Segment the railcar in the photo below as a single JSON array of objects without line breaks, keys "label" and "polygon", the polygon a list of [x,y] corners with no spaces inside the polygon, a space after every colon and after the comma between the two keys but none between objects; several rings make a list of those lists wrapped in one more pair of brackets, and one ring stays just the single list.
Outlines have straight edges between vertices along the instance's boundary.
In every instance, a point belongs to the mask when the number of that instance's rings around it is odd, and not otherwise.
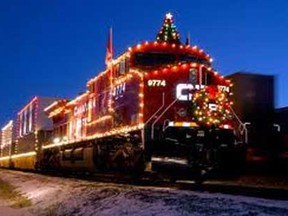
[{"label": "railcar", "polygon": [[106,70],[100,73],[95,77],[88,81],[86,91],[72,100],[56,100],[44,110],[53,123],[53,130],[50,142],[42,143],[35,151],[35,169],[42,170],[64,170],[96,172],[100,171],[116,171],[140,174],[145,170],[151,172],[168,173],[174,176],[193,176],[206,173],[239,162],[242,146],[237,139],[233,125],[233,114],[229,97],[231,93],[231,83],[212,68],[212,58],[201,49],[188,43],[182,44],[173,22],[171,14],[167,14],[164,23],[154,42],[144,42],[132,47],[115,59],[108,60]]}]

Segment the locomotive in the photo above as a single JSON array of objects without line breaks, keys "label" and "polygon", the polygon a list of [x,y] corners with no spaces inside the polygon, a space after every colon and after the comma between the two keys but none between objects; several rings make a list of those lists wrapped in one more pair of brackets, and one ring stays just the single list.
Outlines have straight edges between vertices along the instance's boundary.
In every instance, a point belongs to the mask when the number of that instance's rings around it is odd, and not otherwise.
[{"label": "locomotive", "polygon": [[197,176],[237,164],[241,159],[240,153],[243,147],[237,137],[234,129],[232,103],[229,99],[231,92],[231,83],[212,68],[212,58],[201,49],[196,46],[181,43],[179,35],[173,22],[172,16],[169,12],[165,17],[163,25],[154,42],[144,42],[130,48],[116,59],[112,59],[112,41],[109,37],[106,60],[107,66],[105,70],[87,82],[87,90],[72,100],[58,99],[44,109],[45,113],[53,123],[53,131],[50,139],[38,144],[32,156],[35,170],[62,170],[98,172],[105,171],[116,171],[140,174],[145,171],[161,173],[168,173],[174,176]]}]

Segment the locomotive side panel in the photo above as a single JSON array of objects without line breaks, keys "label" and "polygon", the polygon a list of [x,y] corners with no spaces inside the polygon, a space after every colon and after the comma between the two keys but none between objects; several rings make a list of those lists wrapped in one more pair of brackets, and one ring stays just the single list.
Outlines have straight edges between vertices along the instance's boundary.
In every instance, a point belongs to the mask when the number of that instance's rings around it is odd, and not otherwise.
[{"label": "locomotive side panel", "polygon": [[86,130],[88,111],[88,97],[86,93],[83,93],[85,94],[79,96],[77,100],[77,97],[76,100],[69,102],[68,111],[69,115],[68,116],[68,127],[67,136],[69,141],[73,141],[75,142],[81,140],[86,137]]},{"label": "locomotive side panel", "polygon": [[113,92],[114,104],[114,128],[117,128],[127,126],[131,126],[136,125],[140,123],[139,108],[140,104],[139,87],[141,83],[141,79],[139,77],[131,75],[131,78],[125,80],[125,81],[121,82],[121,81],[115,85]]}]

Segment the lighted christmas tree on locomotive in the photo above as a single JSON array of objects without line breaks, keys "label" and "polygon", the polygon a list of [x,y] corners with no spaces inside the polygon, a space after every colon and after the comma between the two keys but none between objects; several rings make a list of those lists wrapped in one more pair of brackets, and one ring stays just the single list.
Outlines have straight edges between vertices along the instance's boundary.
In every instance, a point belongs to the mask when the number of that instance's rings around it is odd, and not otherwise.
[{"label": "lighted christmas tree on locomotive", "polygon": [[156,41],[142,43],[130,48],[116,59],[112,59],[112,34],[110,33],[107,49],[106,62],[107,66],[106,70],[98,75],[87,83],[87,91],[73,100],[57,100],[45,109],[46,114],[53,120],[53,143],[44,143],[36,150],[36,169],[65,169],[86,171],[109,170],[141,172],[145,169],[154,171],[192,174],[199,171],[203,172],[225,164],[227,158],[236,158],[238,148],[232,123],[231,103],[229,99],[231,83],[212,68],[212,58],[202,50],[196,47],[181,43],[170,13],[165,16],[163,25],[157,36]]}]

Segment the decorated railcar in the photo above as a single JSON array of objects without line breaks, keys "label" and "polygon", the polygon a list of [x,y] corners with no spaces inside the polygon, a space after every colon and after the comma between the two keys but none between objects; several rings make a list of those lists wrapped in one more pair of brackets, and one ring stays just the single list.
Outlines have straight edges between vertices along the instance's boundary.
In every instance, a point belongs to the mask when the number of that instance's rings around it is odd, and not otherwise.
[{"label": "decorated railcar", "polygon": [[149,42],[144,42],[130,48],[116,59],[112,59],[112,48],[110,39],[108,44],[107,69],[88,82],[86,91],[72,100],[57,100],[45,109],[46,114],[53,122],[53,134],[49,142],[44,143],[37,149],[35,169],[63,169],[77,171],[121,171],[140,174],[145,170],[189,175],[204,173],[229,164],[239,156],[239,144],[234,133],[231,103],[229,99],[231,83],[212,68],[212,58],[196,46],[191,46],[188,42],[182,45],[171,14],[167,14],[155,41]]},{"label": "decorated railcar", "polygon": [[130,48],[123,54],[114,60],[108,61],[106,70],[98,75],[87,83],[87,91],[71,101],[56,101],[45,110],[54,123],[54,143],[43,146],[43,151],[39,161],[40,167],[48,167],[74,169],[126,170],[133,171],[149,168],[155,171],[162,171],[191,173],[210,169],[225,164],[228,158],[235,158],[233,154],[239,150],[237,140],[234,133],[231,106],[229,98],[231,83],[212,68],[212,58],[198,47],[180,43],[179,37],[170,14],[168,14],[158,35],[156,41],[142,43]]}]

